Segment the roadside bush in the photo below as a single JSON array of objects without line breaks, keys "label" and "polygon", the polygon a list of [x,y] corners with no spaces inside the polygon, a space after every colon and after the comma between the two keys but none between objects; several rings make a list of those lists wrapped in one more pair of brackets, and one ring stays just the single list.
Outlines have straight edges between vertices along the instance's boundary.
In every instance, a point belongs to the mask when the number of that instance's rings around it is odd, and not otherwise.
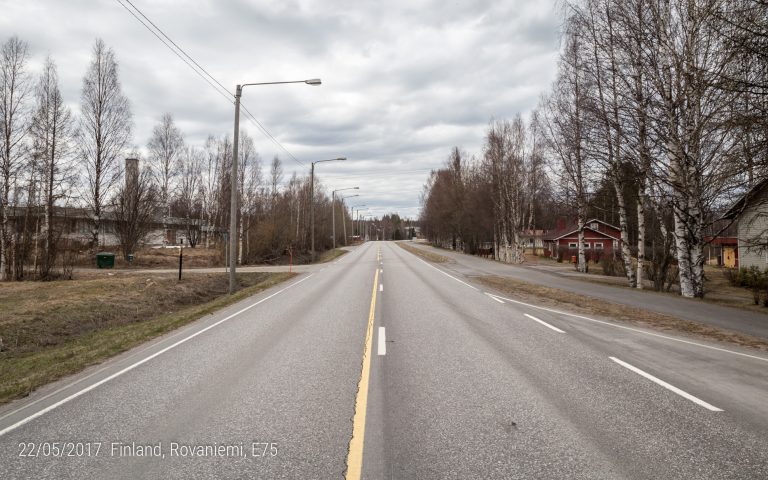
[{"label": "roadside bush", "polygon": [[740,286],[741,279],[740,278],[739,270],[735,268],[724,268],[722,273],[731,286]]},{"label": "roadside bush", "polygon": [[624,266],[623,262],[610,256],[603,256],[600,262],[604,275],[621,277],[626,276],[626,270]]},{"label": "roadside bush", "polygon": [[752,291],[754,304],[758,305],[762,302],[764,306],[768,306],[768,270],[762,271],[755,266],[753,266],[747,269],[742,269],[737,275],[737,285],[745,287]]}]

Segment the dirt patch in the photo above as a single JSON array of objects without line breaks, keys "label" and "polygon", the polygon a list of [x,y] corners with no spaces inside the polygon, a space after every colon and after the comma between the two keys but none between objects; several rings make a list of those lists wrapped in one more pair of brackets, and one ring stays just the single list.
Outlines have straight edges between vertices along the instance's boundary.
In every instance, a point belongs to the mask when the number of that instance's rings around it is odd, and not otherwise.
[{"label": "dirt patch", "polygon": [[397,245],[407,251],[423,258],[429,261],[436,263],[446,263],[450,261],[449,258],[435,253],[424,250],[402,242],[398,242]]},{"label": "dirt patch", "polygon": [[555,288],[532,284],[500,276],[480,276],[475,278],[485,285],[502,292],[514,299],[530,303],[531,296],[536,297],[537,304],[552,308],[565,309],[572,313],[599,316],[611,321],[619,321],[666,332],[682,333],[694,337],[709,340],[713,340],[739,346],[755,348],[762,351],[768,351],[768,341],[759,338],[682,319],[621,304],[617,304],[593,297],[581,295]]},{"label": "dirt patch", "polygon": [[27,394],[39,386],[103,360],[218,309],[292,277],[293,273],[238,273],[241,290],[232,296],[228,296],[228,278],[220,273],[189,275],[179,282],[174,274],[125,274],[113,276],[95,274],[79,280],[52,282],[20,282],[0,284],[0,403]]}]

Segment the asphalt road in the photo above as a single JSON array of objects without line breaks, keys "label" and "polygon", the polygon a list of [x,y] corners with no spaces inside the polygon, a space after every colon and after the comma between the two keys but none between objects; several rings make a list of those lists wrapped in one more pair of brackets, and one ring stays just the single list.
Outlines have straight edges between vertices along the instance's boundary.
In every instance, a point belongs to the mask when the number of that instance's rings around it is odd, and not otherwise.
[{"label": "asphalt road", "polygon": [[391,243],[368,243],[330,264],[253,297],[75,377],[56,383],[0,410],[0,478],[288,478],[313,479],[353,478],[358,466],[364,479],[729,478],[768,478],[768,359],[760,353],[568,314],[517,303],[475,284],[468,278],[427,263]]},{"label": "asphalt road", "polygon": [[414,246],[449,258],[452,262],[441,265],[446,270],[470,277],[482,275],[499,275],[536,284],[548,286],[617,303],[645,309],[689,320],[762,338],[768,340],[768,315],[677,296],[648,290],[639,290],[587,281],[563,275],[551,270],[545,270],[535,266],[519,266],[502,263],[493,260],[432,247],[424,244],[410,243]]}]

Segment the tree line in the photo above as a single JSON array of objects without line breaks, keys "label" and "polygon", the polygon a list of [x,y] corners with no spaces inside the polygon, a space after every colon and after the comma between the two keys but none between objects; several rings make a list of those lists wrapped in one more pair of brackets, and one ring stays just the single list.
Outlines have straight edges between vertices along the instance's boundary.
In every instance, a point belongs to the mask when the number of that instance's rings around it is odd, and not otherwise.
[{"label": "tree line", "polygon": [[[124,167],[126,158],[141,158],[133,136],[134,124],[129,100],[122,91],[116,54],[99,38],[93,44],[90,62],[82,80],[79,110],[73,111],[62,97],[57,66],[52,56],[46,58],[41,72],[35,77],[29,71],[30,56],[28,44],[14,35],[2,44],[0,55],[0,279],[54,278],[59,267],[65,267],[74,250],[83,247],[92,255],[101,248],[106,218],[113,223],[123,256],[136,252],[153,226],[179,228],[179,218],[189,247],[197,247],[202,240],[207,248],[220,245],[229,224],[231,183],[232,141],[228,134],[210,135],[202,145],[190,145],[170,113],[163,113],[146,144],[147,157],[142,159],[132,180]],[[274,261],[289,253],[305,257],[310,248],[309,177],[295,174],[285,181],[282,162],[276,155],[270,163],[267,178],[262,172],[262,161],[250,136],[241,134],[239,149],[239,217],[237,262],[244,263]],[[351,219],[338,201],[334,209],[319,180],[315,177],[316,250],[321,251],[331,246],[331,215],[335,213],[337,225],[348,225]],[[90,232],[75,240],[68,234],[65,219],[60,218],[72,209],[86,210]],[[337,243],[344,244],[343,229],[338,228]]]},{"label": "tree line", "polygon": [[761,0],[585,0],[565,3],[557,78],[528,119],[492,120],[487,130],[482,155],[471,158],[459,148],[453,148],[445,167],[433,172],[423,193],[422,220],[429,239],[473,252],[481,242],[492,242],[497,259],[514,263],[523,261],[522,231],[552,227],[556,214],[575,218],[579,233],[577,269],[587,270],[583,238],[585,224],[591,217],[610,218],[621,230],[619,254],[629,286],[642,288],[644,278],[653,280],[658,289],[675,278],[684,297],[704,297],[704,249],[708,238],[722,230],[721,214],[744,192],[766,177],[768,162],[768,2]]}]

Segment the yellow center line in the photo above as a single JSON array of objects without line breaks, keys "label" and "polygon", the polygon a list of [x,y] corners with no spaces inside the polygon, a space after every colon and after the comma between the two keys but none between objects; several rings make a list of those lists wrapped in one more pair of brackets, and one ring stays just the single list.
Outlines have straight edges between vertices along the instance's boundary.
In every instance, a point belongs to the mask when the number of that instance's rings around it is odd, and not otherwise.
[{"label": "yellow center line", "polygon": [[[349,446],[346,476],[346,480],[359,480],[361,476],[366,416],[372,345],[372,337],[379,272],[378,267],[375,272],[364,350],[361,375],[359,380],[355,406],[355,412],[353,422],[353,431]],[[377,256],[381,254],[379,249]]]}]

